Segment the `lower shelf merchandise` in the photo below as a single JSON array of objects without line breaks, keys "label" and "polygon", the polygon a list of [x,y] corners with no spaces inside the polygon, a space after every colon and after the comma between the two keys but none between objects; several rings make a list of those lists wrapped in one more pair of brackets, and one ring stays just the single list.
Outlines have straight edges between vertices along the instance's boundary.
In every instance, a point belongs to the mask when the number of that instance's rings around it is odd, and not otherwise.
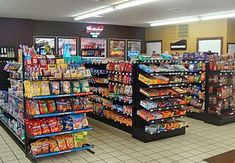
[{"label": "lower shelf merchandise", "polygon": [[49,156],[59,154],[60,152],[62,153],[66,153],[65,151],[71,150],[72,151],[81,148],[88,143],[88,141],[87,132],[81,132],[79,133],[69,134],[61,135],[44,139],[39,139],[36,141],[31,143],[30,146],[30,150],[33,157],[37,158]]}]

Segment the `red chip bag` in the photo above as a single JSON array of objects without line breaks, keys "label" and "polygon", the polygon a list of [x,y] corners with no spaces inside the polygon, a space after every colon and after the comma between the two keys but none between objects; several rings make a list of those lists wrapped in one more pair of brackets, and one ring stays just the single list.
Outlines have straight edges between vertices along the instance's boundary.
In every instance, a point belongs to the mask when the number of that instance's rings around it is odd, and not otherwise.
[{"label": "red chip bag", "polygon": [[42,132],[43,134],[47,134],[51,132],[48,124],[47,119],[41,119],[41,124]]}]

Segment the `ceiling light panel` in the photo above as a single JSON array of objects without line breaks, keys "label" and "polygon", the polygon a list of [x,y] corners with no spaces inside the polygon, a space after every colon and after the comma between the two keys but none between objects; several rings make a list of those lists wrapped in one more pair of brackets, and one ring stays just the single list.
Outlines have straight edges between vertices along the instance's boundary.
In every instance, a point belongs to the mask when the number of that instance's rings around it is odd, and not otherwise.
[{"label": "ceiling light panel", "polygon": [[131,7],[137,6],[148,3],[156,1],[157,0],[134,0],[130,1],[120,4],[116,6],[115,5],[115,9],[119,10]]},{"label": "ceiling light panel", "polygon": [[209,20],[220,19],[227,18],[231,18],[235,17],[235,11],[231,12],[232,11],[228,12],[224,12],[211,14],[205,15],[203,15],[199,18],[202,20]]},{"label": "ceiling light panel", "polygon": [[85,19],[90,17],[94,17],[98,15],[100,15],[111,12],[115,10],[114,7],[109,7],[105,8],[95,11],[81,15],[78,16],[73,19],[76,20],[80,20]]},{"label": "ceiling light panel", "polygon": [[179,24],[193,22],[200,21],[200,18],[198,17],[183,17],[185,18],[174,19],[162,20],[151,23],[150,26],[163,26],[168,25]]}]

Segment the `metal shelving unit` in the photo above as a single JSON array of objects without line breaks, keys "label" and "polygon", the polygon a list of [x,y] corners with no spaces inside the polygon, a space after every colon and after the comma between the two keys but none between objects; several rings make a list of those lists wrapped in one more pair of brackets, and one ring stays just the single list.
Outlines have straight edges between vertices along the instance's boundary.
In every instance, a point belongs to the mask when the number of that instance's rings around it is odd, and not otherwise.
[{"label": "metal shelving unit", "polygon": [[[134,85],[133,94],[136,94],[133,98],[133,118],[132,137],[140,140],[144,142],[149,142],[157,140],[171,137],[185,134],[185,127],[175,128],[154,133],[149,133],[145,131],[145,127],[152,124],[156,124],[165,122],[174,121],[178,118],[182,118],[183,116],[179,116],[175,115],[171,117],[155,119],[156,120],[151,120],[147,121],[140,117],[139,114],[140,109],[143,109],[150,113],[155,111],[157,110],[159,111],[179,109],[183,109],[186,107],[183,105],[177,105],[172,106],[155,108],[151,109],[147,109],[140,104],[141,100],[143,100],[147,99],[151,101],[156,100],[162,100],[174,98],[178,97],[175,95],[173,96],[163,96],[149,97],[145,94],[142,94],[144,93],[139,91],[144,88],[153,89],[169,88],[176,87],[186,87],[188,84],[184,82],[180,83],[176,83],[160,84],[151,85],[145,84],[138,79],[139,74],[158,75],[175,75],[182,76],[188,74],[188,72],[171,72],[173,71],[167,72],[149,73],[138,68],[139,64],[135,64],[134,67],[135,71],[133,73],[133,77]],[[155,61],[145,61],[141,63],[144,64],[164,64],[162,63],[176,64],[179,62],[175,60],[157,60]],[[178,96],[179,97],[185,97],[185,95],[183,94]]]}]

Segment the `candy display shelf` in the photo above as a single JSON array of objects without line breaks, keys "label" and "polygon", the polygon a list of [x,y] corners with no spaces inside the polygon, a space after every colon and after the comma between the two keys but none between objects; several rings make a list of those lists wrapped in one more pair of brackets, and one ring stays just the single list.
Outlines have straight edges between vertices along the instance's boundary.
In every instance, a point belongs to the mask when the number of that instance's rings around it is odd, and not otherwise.
[{"label": "candy display shelf", "polygon": [[[123,90],[128,87],[128,88],[132,87],[132,81],[131,77],[132,73],[131,63],[122,61],[110,61],[106,62],[87,62],[86,67],[91,69],[91,74],[92,72],[93,80],[89,82],[93,88],[93,92],[96,96],[91,96],[91,101],[93,102],[95,110],[92,114],[87,114],[91,117],[95,119],[110,125],[124,131],[131,133],[132,117],[131,109],[132,105],[132,94],[127,95],[123,92],[115,92],[115,90]],[[120,70],[125,67],[128,69]],[[100,81],[104,81],[106,83],[101,83]],[[128,108],[130,110],[124,110]]]},{"label": "candy display shelf", "polygon": [[205,118],[205,122],[208,123],[220,126],[226,124],[230,123],[235,122],[235,109],[234,99],[235,83],[234,56],[230,56],[230,55],[225,57],[213,55],[211,55],[208,62],[206,75],[206,93]]},{"label": "candy display shelf", "polygon": [[190,87],[190,91],[191,95],[190,102],[188,106],[187,112],[187,116],[195,119],[204,121],[205,115],[205,84],[206,70],[207,60],[187,59],[183,61],[185,65],[185,67],[189,69],[189,71],[188,86]]},{"label": "candy display shelf", "polygon": [[[135,72],[133,72],[133,84],[134,82],[133,94],[136,94],[133,97],[133,119],[132,136],[144,142],[149,142],[157,140],[171,137],[185,134],[185,128],[188,127],[188,123],[176,120],[185,116],[186,112],[187,99],[187,95],[189,96],[187,89],[188,85],[186,77],[188,74],[188,70],[183,67],[178,60],[154,60],[152,61],[145,61],[134,65]],[[155,69],[164,69],[170,68],[170,71],[164,70],[164,72]]]}]

